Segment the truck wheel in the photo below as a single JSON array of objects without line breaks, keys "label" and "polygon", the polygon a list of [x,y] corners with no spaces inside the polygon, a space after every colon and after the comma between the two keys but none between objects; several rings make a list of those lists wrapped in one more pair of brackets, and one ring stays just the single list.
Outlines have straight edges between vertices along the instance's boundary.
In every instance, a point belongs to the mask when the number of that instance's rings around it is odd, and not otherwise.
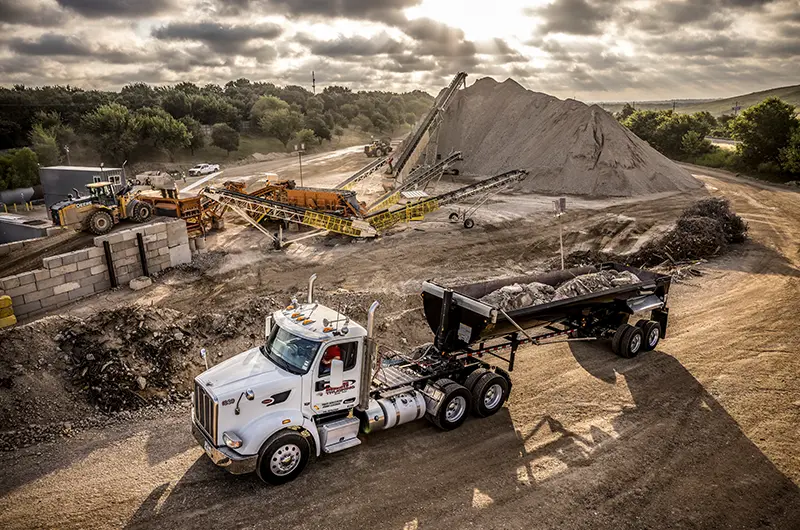
[{"label": "truck wheel", "polygon": [[470,218],[468,218],[464,220],[464,227],[468,229],[470,229],[474,227],[474,220]]},{"label": "truck wheel", "polygon": [[615,334],[615,340],[618,340],[617,350],[614,352],[618,355],[624,358],[634,358],[642,349],[644,341],[644,336],[643,332],[640,328],[627,324],[619,328],[617,333],[622,332],[618,339]]},{"label": "truck wheel", "polygon": [[508,396],[509,388],[508,381],[502,376],[493,372],[488,372],[481,377],[477,382],[472,393],[473,405],[472,410],[478,416],[483,417],[487,417],[492,415],[501,409]]},{"label": "truck wheel", "polygon": [[447,380],[439,380],[436,385],[441,387],[444,394],[444,398],[436,415],[429,418],[436,426],[443,430],[452,430],[460,426],[465,420],[470,407],[471,398],[470,393],[464,386],[454,382],[450,382],[443,386],[440,383]]},{"label": "truck wheel", "polygon": [[256,470],[258,477],[263,481],[272,485],[281,485],[297,478],[302,472],[309,460],[311,448],[306,438],[296,432],[287,430],[277,433],[266,441],[259,454],[258,463]]},{"label": "truck wheel", "polygon": [[643,340],[642,351],[650,351],[656,348],[660,340],[661,334],[660,326],[658,322],[642,319],[637,322],[636,326],[643,331]]},{"label": "truck wheel", "polygon": [[88,223],[88,227],[91,232],[96,235],[102,235],[107,233],[113,228],[113,218],[109,213],[103,210],[99,210],[91,214]]},{"label": "truck wheel", "polygon": [[451,223],[455,223],[458,222],[460,216],[459,215],[457,212],[453,212],[448,216],[449,220]]},{"label": "truck wheel", "polygon": [[135,216],[135,220],[141,223],[148,221],[152,217],[153,211],[151,205],[147,203],[141,202],[136,206]]}]

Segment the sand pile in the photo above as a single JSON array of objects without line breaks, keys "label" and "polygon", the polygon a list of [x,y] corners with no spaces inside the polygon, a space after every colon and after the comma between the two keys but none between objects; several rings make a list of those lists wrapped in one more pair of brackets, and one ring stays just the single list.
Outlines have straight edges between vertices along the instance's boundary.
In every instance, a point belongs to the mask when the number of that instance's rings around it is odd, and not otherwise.
[{"label": "sand pile", "polygon": [[484,78],[457,94],[447,111],[439,135],[437,153],[445,153],[460,149],[464,154],[461,170],[463,174],[487,176],[514,169],[530,170],[530,175],[517,189],[550,194],[588,195],[596,197],[631,196],[699,188],[701,183],[621,125],[609,114],[596,105],[589,106],[574,100],[563,101],[548,95],[527,90],[512,80],[499,83],[490,78]]}]

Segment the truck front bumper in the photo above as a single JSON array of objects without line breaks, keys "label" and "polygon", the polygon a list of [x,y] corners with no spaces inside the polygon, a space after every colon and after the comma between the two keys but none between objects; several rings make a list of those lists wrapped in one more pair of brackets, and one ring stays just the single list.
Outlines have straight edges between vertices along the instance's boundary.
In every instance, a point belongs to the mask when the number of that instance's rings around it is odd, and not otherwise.
[{"label": "truck front bumper", "polygon": [[240,455],[226,446],[220,447],[215,447],[213,443],[207,438],[205,434],[193,420],[192,422],[192,433],[197,442],[203,449],[213,463],[231,473],[236,475],[250,473],[255,471],[257,464],[258,455],[244,456]]}]

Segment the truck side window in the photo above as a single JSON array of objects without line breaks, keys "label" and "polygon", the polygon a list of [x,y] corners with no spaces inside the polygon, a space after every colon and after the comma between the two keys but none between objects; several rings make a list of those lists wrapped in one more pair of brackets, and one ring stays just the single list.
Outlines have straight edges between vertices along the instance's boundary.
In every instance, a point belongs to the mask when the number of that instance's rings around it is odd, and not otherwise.
[{"label": "truck side window", "polygon": [[320,362],[319,375],[324,376],[330,374],[332,360],[338,359],[342,361],[344,365],[344,372],[355,368],[357,357],[357,342],[349,342],[347,343],[342,343],[329,346],[324,352]]}]

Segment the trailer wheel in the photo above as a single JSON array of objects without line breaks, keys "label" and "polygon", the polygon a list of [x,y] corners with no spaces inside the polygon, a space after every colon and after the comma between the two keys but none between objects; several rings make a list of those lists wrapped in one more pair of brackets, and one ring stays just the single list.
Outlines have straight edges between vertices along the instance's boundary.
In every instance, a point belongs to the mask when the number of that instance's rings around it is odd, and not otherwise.
[{"label": "trailer wheel", "polygon": [[91,215],[88,222],[88,227],[91,232],[96,235],[102,235],[108,233],[113,226],[113,220],[111,215],[104,210],[98,210]]},{"label": "trailer wheel", "polygon": [[483,417],[487,417],[492,415],[501,409],[508,396],[509,390],[508,381],[500,375],[493,372],[488,372],[481,377],[477,382],[472,393],[473,403],[473,412],[478,416]]},{"label": "trailer wheel", "polygon": [[637,322],[636,326],[642,330],[643,334],[643,340],[642,351],[650,351],[656,348],[661,338],[661,331],[659,323],[651,320],[642,319]]},{"label": "trailer wheel", "polygon": [[612,350],[615,354],[620,355],[619,347],[622,337],[624,333],[627,329],[629,325],[626,323],[624,323],[619,326],[614,334],[612,339],[611,346]]},{"label": "trailer wheel", "polygon": [[471,404],[471,398],[470,393],[464,386],[446,379],[443,379],[436,382],[436,386],[440,387],[444,393],[444,398],[435,416],[428,415],[429,419],[438,427],[443,430],[452,430],[460,426],[465,420]]},{"label": "trailer wheel", "polygon": [[266,483],[273,485],[280,485],[291,481],[301,474],[310,459],[311,447],[306,438],[294,431],[285,430],[277,433],[268,439],[260,451],[256,471],[259,478]]},{"label": "trailer wheel", "polygon": [[475,394],[474,389],[475,385],[480,378],[484,375],[490,371],[485,368],[479,367],[472,372],[468,375],[464,383],[464,385],[474,398]]},{"label": "trailer wheel", "polygon": [[458,222],[460,216],[459,215],[457,212],[451,212],[449,216],[449,220],[451,223],[455,223]]},{"label": "trailer wheel", "polygon": [[626,328],[623,332],[619,340],[617,354],[624,358],[632,358],[642,351],[644,343],[644,335],[643,330],[635,326],[626,325]]},{"label": "trailer wheel", "polygon": [[473,225],[475,224],[473,219],[469,218],[468,218],[464,220],[464,226],[466,229],[470,229],[475,226]]}]

